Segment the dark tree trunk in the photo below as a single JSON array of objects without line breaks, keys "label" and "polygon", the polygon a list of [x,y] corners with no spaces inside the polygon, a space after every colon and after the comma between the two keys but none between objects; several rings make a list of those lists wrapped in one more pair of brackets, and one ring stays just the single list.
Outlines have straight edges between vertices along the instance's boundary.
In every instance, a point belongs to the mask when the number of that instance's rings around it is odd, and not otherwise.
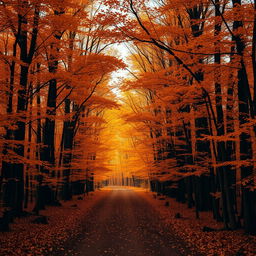
[{"label": "dark tree trunk", "polygon": [[[13,171],[10,173],[11,177],[10,184],[7,185],[7,195],[11,196],[9,205],[15,213],[16,215],[20,215],[23,211],[24,189],[24,164],[20,163],[11,163],[9,167]],[[14,138],[15,140],[23,142],[25,138],[25,125],[26,117],[25,119],[26,103],[26,98],[28,75],[28,65],[21,64],[20,69],[20,88],[18,91],[17,114],[22,115],[16,123],[17,128],[14,132]],[[20,60],[24,63],[28,63],[27,48],[27,21],[26,16],[19,13],[18,16],[18,21],[20,28],[20,32],[18,42],[20,49]],[[24,146],[25,145],[21,144],[13,150],[18,156],[24,157]],[[27,1],[22,1],[21,5],[24,9],[27,5]],[[8,193],[8,188],[10,190]]]},{"label": "dark tree trunk", "polygon": [[[248,77],[244,61],[244,56],[245,44],[240,34],[236,31],[243,26],[243,21],[234,21],[233,29],[235,34],[234,38],[237,52],[240,57],[240,67],[238,71],[238,89],[239,111],[239,117],[240,127],[247,123],[247,119],[252,115],[253,108],[251,102],[252,102],[250,90],[249,85]],[[247,233],[256,234],[256,219],[255,196],[255,192],[250,190],[251,183],[254,182],[251,178],[247,184],[242,187],[242,200],[243,214],[245,230]],[[240,136],[240,159],[245,160],[252,159],[252,146],[250,133],[242,132]],[[253,169],[252,165],[247,167],[241,167],[241,177],[243,181],[253,174]],[[233,8],[241,6],[241,0],[232,0]]]},{"label": "dark tree trunk", "polygon": [[[65,169],[63,172],[63,199],[66,200],[70,200],[72,197],[72,188],[70,182],[70,178],[71,172],[70,170],[72,158],[72,153],[74,138],[74,132],[75,128],[74,125],[74,121],[70,120],[64,122],[63,131],[63,151],[64,149],[63,158],[63,167],[64,165]],[[65,99],[65,114],[69,114],[71,111],[70,112],[71,103],[69,99]]]},{"label": "dark tree trunk", "polygon": [[[221,182],[222,186],[220,186],[221,190],[222,200],[222,207],[223,211],[227,213],[227,217],[228,218],[224,217],[225,226],[235,230],[236,227],[236,223],[234,207],[234,203],[232,200],[232,192],[235,190],[231,190],[232,182],[235,180],[231,177],[235,173],[231,171],[229,167],[221,167],[217,169],[219,177],[222,181]],[[223,104],[222,97],[222,87],[220,83],[220,76],[221,72],[218,66],[215,71],[215,96],[217,119],[217,126],[216,128],[217,132],[217,136],[221,136],[225,135],[224,122]],[[225,142],[217,142],[217,161],[221,163],[225,162],[231,156],[227,156],[227,152]],[[215,52],[214,59],[215,63],[219,66],[221,65],[221,58],[219,42],[217,41],[215,44],[215,48],[216,54]],[[220,0],[215,0],[215,16],[220,17]],[[215,37],[219,36],[221,29],[221,22],[215,21]]]},{"label": "dark tree trunk", "polygon": [[[51,177],[56,177],[56,172],[51,168],[55,168],[55,145],[56,141],[55,136],[56,114],[57,100],[57,82],[56,78],[50,79],[49,85],[47,101],[47,106],[46,114],[47,116],[44,123],[42,131],[42,140],[43,146],[41,149],[40,156],[41,160],[47,163],[48,167],[46,169],[45,165],[42,169],[42,172]],[[50,48],[51,52],[48,65],[49,72],[54,76],[57,73],[59,61],[58,57],[59,49],[59,45],[58,45],[60,41],[62,36],[62,32],[56,31],[54,38],[55,42],[51,43]],[[47,193],[45,202],[48,202],[49,205],[54,204],[56,193],[54,193],[52,189],[48,185],[44,188],[50,193]],[[64,14],[64,11],[54,11],[54,14],[57,16]]]}]

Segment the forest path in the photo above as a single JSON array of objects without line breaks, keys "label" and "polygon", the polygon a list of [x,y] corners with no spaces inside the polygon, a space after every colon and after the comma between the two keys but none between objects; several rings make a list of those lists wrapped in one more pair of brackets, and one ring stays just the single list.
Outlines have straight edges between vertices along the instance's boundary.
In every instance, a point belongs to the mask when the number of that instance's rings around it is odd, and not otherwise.
[{"label": "forest path", "polygon": [[[106,255],[109,256],[170,256],[193,255],[185,246],[184,243],[177,238],[164,224],[159,216],[153,208],[140,193],[129,189],[112,190],[106,198],[98,202],[84,221],[83,233],[74,241],[70,241],[65,255],[98,256]],[[56,255],[64,255],[62,250],[61,254],[53,254]]]}]

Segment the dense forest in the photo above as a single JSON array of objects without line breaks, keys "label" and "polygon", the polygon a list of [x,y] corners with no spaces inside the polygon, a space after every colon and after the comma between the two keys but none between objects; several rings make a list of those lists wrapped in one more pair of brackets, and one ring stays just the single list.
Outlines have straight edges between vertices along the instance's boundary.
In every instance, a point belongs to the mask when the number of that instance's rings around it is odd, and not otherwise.
[{"label": "dense forest", "polygon": [[[20,216],[32,205],[32,211],[38,214],[47,206],[60,204],[60,200],[71,200],[73,196],[87,193],[101,186],[118,182],[122,185],[149,186],[152,191],[175,198],[195,210],[195,218],[200,218],[200,212],[211,211],[214,219],[223,223],[224,228],[230,230],[241,228],[247,233],[256,235],[256,139],[256,1],[228,0],[84,0],[80,1],[74,0],[8,0],[0,2],[0,81],[1,85],[0,116],[0,207],[5,224],[0,226],[4,230],[11,220],[8,216]],[[117,70],[122,70],[118,79],[112,77]],[[126,53],[124,58],[118,50]]]}]

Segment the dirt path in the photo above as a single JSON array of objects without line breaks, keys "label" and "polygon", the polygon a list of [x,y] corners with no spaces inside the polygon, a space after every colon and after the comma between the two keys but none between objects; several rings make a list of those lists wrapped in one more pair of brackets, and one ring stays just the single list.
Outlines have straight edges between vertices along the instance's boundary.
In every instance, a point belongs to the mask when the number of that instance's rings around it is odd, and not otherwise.
[{"label": "dirt path", "polygon": [[66,244],[65,251],[57,252],[50,255],[68,255],[99,256],[103,255],[116,256],[170,256],[193,255],[185,246],[183,242],[178,239],[163,223],[158,215],[149,203],[135,191],[129,190],[115,190],[110,192],[108,197],[98,202],[84,221],[83,232],[75,240],[70,241]]}]

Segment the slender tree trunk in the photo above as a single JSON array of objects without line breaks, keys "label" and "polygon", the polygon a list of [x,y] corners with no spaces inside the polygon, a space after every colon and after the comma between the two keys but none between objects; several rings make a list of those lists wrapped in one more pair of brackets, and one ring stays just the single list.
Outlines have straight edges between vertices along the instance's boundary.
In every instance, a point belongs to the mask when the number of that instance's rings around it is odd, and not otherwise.
[{"label": "slender tree trunk", "polygon": [[[222,196],[227,198],[222,198],[222,209],[227,208],[226,211],[228,215],[228,219],[224,218],[225,221],[229,222],[224,224],[227,226],[230,226],[231,230],[236,228],[236,221],[235,216],[234,205],[232,201],[231,191],[232,179],[231,180],[232,171],[227,167],[221,167],[216,169],[219,174],[219,178],[223,180],[221,188],[222,190]],[[216,52],[214,56],[214,61],[217,66],[215,70],[215,96],[217,119],[217,126],[216,128],[217,132],[217,136],[222,136],[225,134],[224,123],[224,117],[222,95],[222,87],[220,83],[220,76],[221,72],[220,71],[221,59],[219,42],[217,41],[215,44],[215,50]],[[224,142],[217,142],[218,161],[221,163],[225,162],[229,158],[230,158],[227,154],[226,148]],[[220,17],[220,0],[215,0],[215,15],[217,18]],[[217,20],[215,24],[215,37],[219,36],[221,29],[221,23]]]},{"label": "slender tree trunk", "polygon": [[[24,207],[25,209],[28,208],[29,197],[30,187],[29,188],[30,182],[30,171],[31,165],[29,164],[28,163],[25,167],[26,171],[25,172],[25,190],[24,203]],[[32,122],[29,122],[27,132],[28,133],[27,138],[28,144],[26,152],[27,155],[26,158],[29,159],[31,158],[32,148],[31,144],[32,140]],[[33,92],[32,87],[33,86],[31,83],[28,96],[30,98],[29,103],[29,107],[28,105],[29,111],[29,115],[31,119],[32,117],[33,105],[32,90]]]},{"label": "slender tree trunk", "polygon": [[[62,153],[63,163],[65,169],[63,172],[63,199],[66,200],[70,200],[72,197],[72,190],[71,186],[70,181],[71,170],[70,170],[72,159],[72,154],[74,139],[75,125],[76,127],[74,120],[66,120],[68,121],[64,121],[63,128],[63,133],[62,137],[63,143],[63,147],[64,153]],[[72,70],[73,54],[72,54],[74,47],[74,41],[76,34],[75,32],[70,32],[69,35],[69,47],[70,53],[68,57],[68,68],[69,72],[72,72]],[[65,101],[65,114],[68,114],[67,115],[71,113],[71,102],[69,98],[68,97]]]},{"label": "slender tree trunk", "polygon": [[[70,180],[70,174],[71,176],[70,167],[72,159],[72,154],[74,135],[74,131],[75,127],[73,125],[73,121],[68,120],[64,122],[63,131],[63,147],[64,151],[63,158],[63,164],[65,168],[64,172],[63,173],[63,183],[64,181],[63,190],[63,196],[64,200],[69,200],[72,198],[72,194]],[[71,103],[69,99],[65,99],[65,114],[69,114],[71,110],[70,109]]]},{"label": "slender tree trunk", "polygon": [[[241,36],[237,31],[238,29],[243,27],[243,22],[238,20],[234,21],[234,28],[236,48],[238,54],[240,58],[240,67],[238,71],[238,89],[239,111],[239,119],[240,127],[247,123],[247,119],[253,114],[252,111],[253,111],[251,103],[251,93],[250,93],[248,77],[244,61],[244,56],[245,44]],[[256,222],[255,215],[256,217],[255,200],[255,192],[250,191],[250,186],[253,179],[250,177],[250,181],[245,184],[242,188],[242,198],[243,214],[245,230],[247,233],[256,234]],[[252,159],[252,148],[251,137],[249,132],[242,132],[240,136],[240,160],[247,160]],[[253,174],[253,169],[252,165],[247,167],[241,167],[241,177],[243,181]],[[233,0],[232,2],[234,8],[241,6],[241,0]]]}]

